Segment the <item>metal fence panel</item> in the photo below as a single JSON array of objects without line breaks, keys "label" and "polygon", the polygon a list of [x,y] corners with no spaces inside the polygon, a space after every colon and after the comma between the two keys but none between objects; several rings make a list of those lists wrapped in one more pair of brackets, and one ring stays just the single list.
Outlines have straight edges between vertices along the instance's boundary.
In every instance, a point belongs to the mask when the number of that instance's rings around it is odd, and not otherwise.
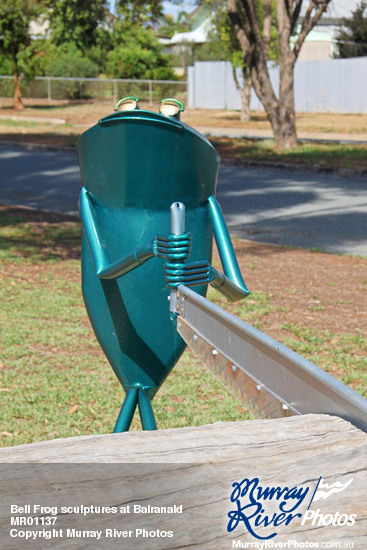
[{"label": "metal fence panel", "polygon": [[[23,97],[35,99],[60,100],[65,99],[76,100],[99,99],[97,100],[110,99],[115,101],[127,95],[135,95],[142,101],[150,103],[157,102],[164,98],[173,96],[186,103],[187,99],[187,81],[146,80],[87,78],[37,77],[30,81],[23,81],[21,85]],[[13,76],[0,76],[0,97],[13,97]]]},{"label": "metal fence panel", "polygon": [[[350,114],[357,113],[367,113],[367,57],[345,59],[337,59],[321,61],[300,61],[295,64],[295,103],[297,112],[334,112]],[[241,109],[240,95],[235,86],[230,62],[197,62],[188,72],[188,106],[192,108]],[[279,68],[269,66],[270,77],[275,91],[279,89]],[[251,110],[263,110],[262,104],[252,90],[251,101]]]}]

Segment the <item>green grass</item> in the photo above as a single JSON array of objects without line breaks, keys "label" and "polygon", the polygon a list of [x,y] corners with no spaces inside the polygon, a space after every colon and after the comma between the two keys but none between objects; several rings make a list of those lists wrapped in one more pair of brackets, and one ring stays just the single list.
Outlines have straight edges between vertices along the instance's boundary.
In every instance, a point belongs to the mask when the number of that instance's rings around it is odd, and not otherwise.
[{"label": "green grass", "polygon": [[[1,125],[3,125],[8,127],[12,127],[16,128],[21,127],[33,129],[40,126],[40,122],[30,120],[30,121],[23,120],[21,121],[17,120],[14,115],[14,118],[2,119],[1,120]],[[55,125],[52,121],[48,122],[46,121],[42,121],[42,126],[53,126]]]},{"label": "green grass", "polygon": [[[7,446],[54,438],[112,432],[124,395],[123,391],[101,350],[89,325],[82,299],[80,284],[80,262],[73,257],[80,242],[80,224],[71,222],[59,224],[28,224],[20,217],[2,215],[0,254],[2,260],[0,290],[1,309],[0,330],[2,336],[0,362],[0,390],[1,412],[0,445]],[[247,412],[223,387],[190,352],[186,352],[181,360],[163,386],[154,402],[157,424],[162,428],[203,424],[221,420],[240,420],[250,417]],[[132,429],[140,429],[140,422],[135,417]]]},{"label": "green grass", "polygon": [[69,254],[72,249],[75,256],[79,253],[80,241],[80,225],[72,222],[66,222],[61,225],[57,224],[30,224],[24,223],[22,218],[18,216],[9,216],[0,218],[0,261],[5,261],[10,259],[13,262],[21,262],[56,261],[61,261],[63,258],[63,250],[67,249]]},{"label": "green grass", "polygon": [[287,331],[288,335],[283,339],[283,343],[298,353],[318,365],[319,367],[333,375],[345,384],[350,386],[363,396],[367,398],[367,339],[361,335],[343,334],[337,334],[326,331],[318,331],[292,324],[285,324],[282,328]]},{"label": "green grass", "polygon": [[[30,223],[18,212],[2,213],[0,228],[0,294],[1,306],[0,327],[1,339],[0,362],[0,445],[8,446],[55,438],[111,432],[124,396],[123,391],[96,340],[89,324],[81,296],[79,250],[81,232],[79,223],[69,221],[46,223],[37,220]],[[161,388],[153,403],[159,428],[200,425],[217,421],[232,421],[250,418],[249,414],[188,350],[183,356]],[[286,344],[362,393],[366,393],[366,340],[359,336],[321,333],[293,325],[285,325]],[[253,292],[245,302],[228,307],[228,303],[211,289],[208,297],[262,330],[269,314],[277,307],[272,302],[270,293]],[[133,429],[141,429],[136,417],[133,422]],[[289,294],[298,290],[290,287]]]},{"label": "green grass", "polygon": [[367,169],[367,145],[359,144],[319,143],[314,142],[300,143],[298,147],[290,150],[275,149],[273,140],[258,140],[216,138],[212,138],[211,141],[222,157],[227,158],[262,161],[267,162],[282,162],[292,164],[299,164],[312,167],[353,169],[358,170]]}]

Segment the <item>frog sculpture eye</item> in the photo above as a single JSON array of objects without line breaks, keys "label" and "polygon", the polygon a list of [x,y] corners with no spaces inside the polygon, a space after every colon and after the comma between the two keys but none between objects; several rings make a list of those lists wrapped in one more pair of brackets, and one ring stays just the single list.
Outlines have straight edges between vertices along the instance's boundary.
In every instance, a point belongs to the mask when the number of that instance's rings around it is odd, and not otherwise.
[{"label": "frog sculpture eye", "polygon": [[162,114],[180,119],[180,113],[184,111],[184,106],[182,102],[174,98],[166,98],[162,100],[161,99],[160,111],[158,111]]},{"label": "frog sculpture eye", "polygon": [[127,111],[139,109],[137,110],[141,109],[140,108],[138,104],[139,100],[137,97],[133,96],[128,96],[121,99],[116,103],[114,107],[114,111]]}]

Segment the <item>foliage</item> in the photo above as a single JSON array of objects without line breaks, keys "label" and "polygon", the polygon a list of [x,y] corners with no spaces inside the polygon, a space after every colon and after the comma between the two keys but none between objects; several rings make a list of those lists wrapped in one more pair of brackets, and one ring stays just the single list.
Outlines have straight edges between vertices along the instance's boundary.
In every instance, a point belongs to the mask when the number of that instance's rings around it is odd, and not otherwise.
[{"label": "foliage", "polygon": [[30,78],[35,74],[37,68],[38,44],[34,41],[32,42],[30,34],[30,22],[38,18],[44,8],[44,2],[37,2],[33,0],[2,0],[0,3],[0,54],[6,58],[11,64],[11,69],[14,79],[14,108],[19,110],[24,108],[21,97],[20,78],[21,75]]},{"label": "foliage", "polygon": [[177,14],[176,20],[172,15],[165,15],[161,21],[161,25],[156,33],[160,36],[170,38],[177,32],[186,32],[190,30],[189,26],[185,20],[187,13],[183,10]]},{"label": "foliage", "polygon": [[366,56],[367,54],[367,0],[362,0],[361,2],[352,13],[351,18],[343,18],[342,23],[338,31],[336,38],[338,50],[338,57],[344,58]]},{"label": "foliage", "polygon": [[[208,48],[213,48],[221,51],[221,58],[231,62],[235,66],[244,67],[247,65],[244,60],[239,42],[229,17],[227,8],[225,4],[222,0],[204,0],[205,5],[210,6],[214,14],[213,21],[214,25],[212,31],[209,35]],[[279,57],[276,14],[276,2],[273,0],[271,2],[271,34],[269,52],[269,60],[274,61],[278,61]],[[256,10],[260,24],[260,34],[263,34],[264,10],[263,2],[257,1],[255,5]]]},{"label": "foliage", "polygon": [[127,23],[123,20],[114,23],[113,38],[113,42],[116,46],[108,52],[105,70],[106,75],[110,77],[121,78],[156,78],[154,75],[164,76],[164,79],[174,79],[173,71],[170,68],[169,58],[163,54],[163,50],[161,45],[151,29],[146,29],[142,26],[137,26]]},{"label": "foliage", "polygon": [[86,52],[93,46],[97,44],[100,32],[105,32],[100,28],[101,24],[105,22],[107,0],[49,0],[49,13],[52,42],[58,46],[73,42],[81,51]]},{"label": "foliage", "polygon": [[53,47],[49,48],[48,56],[43,63],[44,73],[49,76],[66,77],[72,77],[91,78],[99,75],[99,68],[97,64],[84,55],[80,49],[73,43],[67,43],[60,47]]},{"label": "foliage", "polygon": [[155,22],[163,17],[163,11],[162,0],[117,0],[116,5],[117,11],[124,21],[134,25],[140,24],[144,22]]},{"label": "foliage", "polygon": [[[4,0],[0,5],[0,50],[1,56],[0,73],[13,74],[16,66],[17,76],[49,75],[63,77],[94,77],[100,74],[118,78],[149,78],[169,80],[175,78],[169,58],[163,54],[163,48],[155,36],[150,24],[158,20],[162,15],[162,0],[143,1],[139,0],[117,2],[117,16],[113,16],[106,10],[107,0],[46,0],[39,2],[32,0]],[[43,10],[49,21],[49,38],[33,41],[28,32],[30,21],[35,19]],[[17,82],[19,102],[21,97],[19,77]],[[74,92],[70,91],[67,97],[74,97]]]},{"label": "foliage", "polygon": [[13,68],[12,60],[10,55],[4,56],[6,55],[4,55],[0,57],[0,75],[11,75]]},{"label": "foliage", "polygon": [[0,52],[3,58],[2,66],[9,68],[11,64],[11,73],[15,71],[20,75],[24,75],[30,78],[34,73],[36,68],[37,44],[31,38],[29,31],[29,26],[31,21],[37,19],[42,10],[42,2],[35,2],[31,0],[2,0],[0,3]]}]

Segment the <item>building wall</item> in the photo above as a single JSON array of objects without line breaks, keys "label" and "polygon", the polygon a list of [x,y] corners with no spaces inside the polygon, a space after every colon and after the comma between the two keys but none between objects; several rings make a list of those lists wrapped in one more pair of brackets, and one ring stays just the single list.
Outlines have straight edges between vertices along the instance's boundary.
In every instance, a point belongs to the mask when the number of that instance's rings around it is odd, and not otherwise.
[{"label": "building wall", "polygon": [[[360,58],[338,59],[315,61],[297,61],[295,68],[295,103],[297,112],[327,112],[350,113],[367,113],[367,57]],[[224,109],[239,110],[241,106],[240,96],[235,86],[230,62],[196,62],[194,66],[188,68],[188,107],[193,108]],[[270,68],[270,76],[276,93],[279,86],[279,68]],[[263,110],[262,104],[252,91],[251,104],[251,110]]]},{"label": "building wall", "polygon": [[298,61],[314,61],[327,60],[331,58],[331,42],[317,41],[313,41],[311,42],[305,42],[299,54]]}]

